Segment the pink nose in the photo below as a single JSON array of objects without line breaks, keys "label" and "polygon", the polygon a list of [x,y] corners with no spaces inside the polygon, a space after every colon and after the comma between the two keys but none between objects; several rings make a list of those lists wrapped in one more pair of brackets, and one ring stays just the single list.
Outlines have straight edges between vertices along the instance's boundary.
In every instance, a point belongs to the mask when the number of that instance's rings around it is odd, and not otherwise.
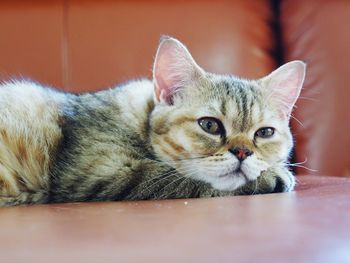
[{"label": "pink nose", "polygon": [[229,151],[236,156],[239,161],[243,161],[244,160],[249,156],[253,154],[253,152],[245,148],[234,148]]}]

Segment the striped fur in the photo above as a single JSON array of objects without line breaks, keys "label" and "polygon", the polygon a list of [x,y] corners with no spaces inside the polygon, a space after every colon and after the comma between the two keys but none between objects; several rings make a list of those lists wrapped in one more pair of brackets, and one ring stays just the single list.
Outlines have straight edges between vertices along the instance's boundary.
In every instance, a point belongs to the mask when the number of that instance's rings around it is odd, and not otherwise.
[{"label": "striped fur", "polygon": [[[293,143],[287,118],[282,118],[278,108],[268,100],[263,80],[251,81],[203,72],[201,76],[185,86],[178,88],[170,103],[159,102],[161,92],[157,95],[153,82],[146,80],[138,80],[107,90],[82,95],[64,94],[27,81],[5,82],[0,87],[0,205],[12,205],[24,203],[156,199],[202,197],[287,191],[293,188],[294,180],[286,165],[289,153]],[[220,119],[225,128],[225,136],[217,136],[206,133],[197,123],[198,119],[207,116]],[[255,152],[242,163],[242,172],[234,172],[239,160],[229,151],[233,147],[244,147]],[[272,139],[260,139],[253,136],[260,127],[275,127],[276,132]]]},{"label": "striped fur", "polygon": [[[180,171],[189,171],[191,177],[208,183],[220,190],[227,191],[232,191],[246,184],[247,179],[253,182],[263,171],[277,167],[283,167],[288,158],[289,153],[292,146],[292,139],[287,120],[280,119],[277,111],[271,107],[265,99],[258,82],[239,79],[229,76],[219,76],[207,73],[204,80],[198,81],[198,86],[194,86],[176,98],[174,105],[163,105],[155,108],[151,122],[154,127],[163,127],[151,132],[151,139],[156,152],[163,162],[170,162]],[[238,161],[228,150],[233,147],[241,147],[250,149],[255,153],[245,161],[247,172],[243,175],[231,176],[225,179],[220,176],[227,173],[233,173]],[[210,116],[221,120],[226,130],[226,134],[224,138],[205,133],[195,121],[204,116]],[[273,139],[254,139],[254,134],[260,127],[276,127],[276,133]],[[294,184],[294,180],[290,173],[285,169],[286,176],[282,178],[287,189],[291,189]]]}]

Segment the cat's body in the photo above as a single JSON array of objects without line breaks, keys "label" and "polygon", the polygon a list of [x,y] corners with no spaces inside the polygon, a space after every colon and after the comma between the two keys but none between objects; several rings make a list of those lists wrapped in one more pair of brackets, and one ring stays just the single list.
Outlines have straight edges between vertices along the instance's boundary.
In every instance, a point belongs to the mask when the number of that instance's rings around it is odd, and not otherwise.
[{"label": "cat's body", "polygon": [[149,120],[154,107],[152,82],[148,80],[138,80],[122,86],[92,94],[78,95],[60,93],[43,88],[37,84],[26,81],[5,82],[0,88],[0,96],[3,107],[0,116],[9,118],[0,118],[2,127],[0,141],[1,178],[4,186],[1,190],[2,203],[31,202],[37,203],[48,202],[154,199],[208,196],[219,194],[207,184],[180,177],[172,167],[156,159],[149,140]]},{"label": "cat's body", "polygon": [[148,80],[132,81],[125,85],[93,94],[89,94],[78,96],[70,96],[64,107],[62,128],[64,137],[53,170],[50,190],[50,201],[56,202],[75,201],[126,200],[145,199],[179,198],[184,196],[193,197],[201,195],[200,191],[210,187],[206,184],[192,181],[183,177],[176,181],[179,176],[174,169],[165,162],[158,160],[153,151],[150,141],[150,130],[149,123],[154,106],[153,93],[154,88],[152,82]]},{"label": "cat's body", "polygon": [[[285,165],[292,143],[287,117],[279,123],[276,119],[280,114],[263,101],[265,94],[259,89],[266,84],[262,81],[247,81],[228,76],[220,76],[202,72],[193,72],[195,81],[189,82],[187,69],[181,77],[181,85],[172,91],[166,90],[168,80],[174,80],[174,74],[167,74],[162,67],[162,48],[160,48],[155,68],[155,83],[148,80],[133,81],[119,87],[89,94],[77,95],[60,93],[31,82],[19,81],[3,83],[0,88],[0,204],[5,205],[32,203],[83,201],[124,200],[183,198],[283,191],[290,191],[294,185],[293,177]],[[275,139],[260,139],[255,131],[261,126],[276,127]],[[167,44],[174,45],[178,56],[189,56],[186,52],[179,54],[185,48],[176,40],[166,38],[163,42],[163,50]],[[212,126],[220,124],[221,134],[214,134]],[[181,91],[187,85],[192,87]],[[270,117],[270,123],[265,122]]]}]

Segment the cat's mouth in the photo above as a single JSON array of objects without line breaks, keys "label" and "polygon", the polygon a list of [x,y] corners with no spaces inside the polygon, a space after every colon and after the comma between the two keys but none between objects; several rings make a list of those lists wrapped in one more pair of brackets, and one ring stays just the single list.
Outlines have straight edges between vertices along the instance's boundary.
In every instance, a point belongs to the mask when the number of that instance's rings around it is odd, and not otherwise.
[{"label": "cat's mouth", "polygon": [[236,163],[228,169],[223,167],[223,171],[222,169],[221,172],[217,173],[215,177],[213,176],[202,177],[201,179],[211,184],[215,188],[222,191],[233,191],[253,180],[256,179],[255,169],[253,169],[246,164],[240,165],[240,163]]},{"label": "cat's mouth", "polygon": [[239,166],[233,170],[226,173],[222,174],[218,176],[219,178],[232,177],[232,178],[235,177],[242,176],[248,181],[246,174],[242,171],[241,166]]},{"label": "cat's mouth", "polygon": [[243,174],[245,177],[245,173],[243,172],[241,163],[240,162],[237,166],[232,169],[223,174],[222,174],[218,176],[219,178],[226,177],[236,177]]}]

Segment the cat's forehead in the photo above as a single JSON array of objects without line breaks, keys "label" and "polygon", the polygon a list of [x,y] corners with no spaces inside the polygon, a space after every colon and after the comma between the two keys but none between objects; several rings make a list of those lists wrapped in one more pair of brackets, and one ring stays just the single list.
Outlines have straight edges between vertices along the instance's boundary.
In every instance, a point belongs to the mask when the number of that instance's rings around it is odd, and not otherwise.
[{"label": "cat's forehead", "polygon": [[207,102],[208,108],[212,111],[214,111],[225,117],[226,120],[232,124],[234,129],[242,130],[247,130],[255,124],[263,119],[265,114],[264,110],[264,102],[260,85],[255,81],[251,81],[237,78],[233,76],[211,76],[210,83],[211,87],[208,87],[208,92],[211,93]]},{"label": "cat's forehead", "polygon": [[262,95],[261,88],[258,82],[249,80],[241,79],[233,76],[229,76],[211,75],[205,89],[208,96],[211,102],[215,104],[244,104],[240,106],[252,106],[254,102],[261,100]]},{"label": "cat's forehead", "polygon": [[241,79],[234,76],[228,75],[220,76],[222,75],[211,75],[209,78],[212,85],[212,88],[216,91],[214,92],[219,92],[229,98],[231,97],[240,96],[244,93],[259,93],[260,88],[258,82],[251,80]]}]

